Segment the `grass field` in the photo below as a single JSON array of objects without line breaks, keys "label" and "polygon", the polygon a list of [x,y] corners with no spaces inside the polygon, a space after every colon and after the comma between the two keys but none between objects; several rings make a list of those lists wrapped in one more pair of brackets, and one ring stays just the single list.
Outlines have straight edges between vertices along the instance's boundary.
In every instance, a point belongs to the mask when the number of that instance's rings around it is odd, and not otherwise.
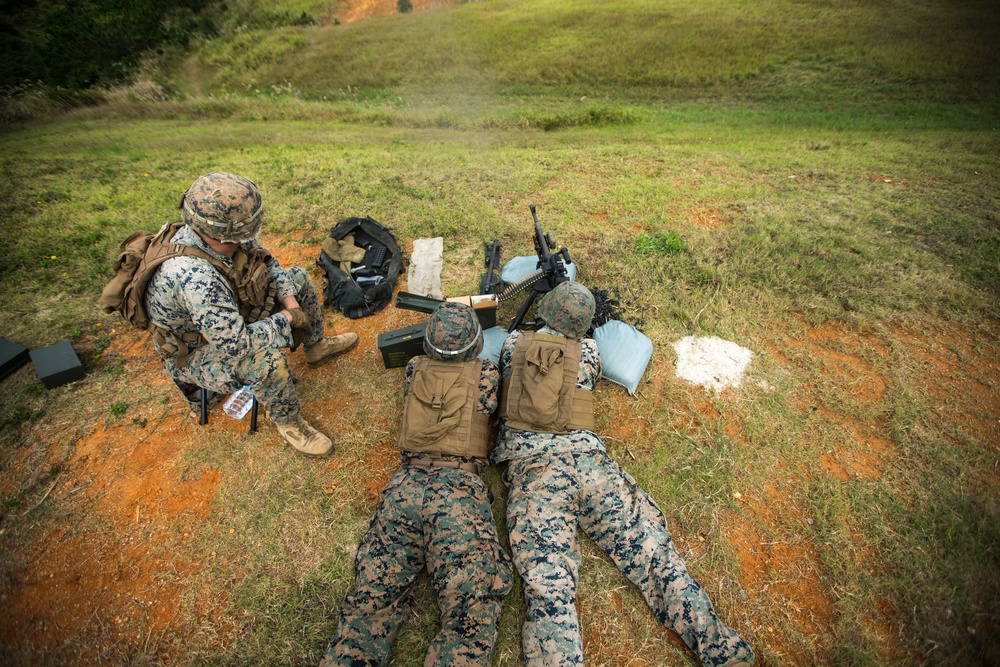
[{"label": "grass field", "polygon": [[[392,449],[401,406],[401,372],[383,369],[376,334],[421,320],[419,314],[392,308],[356,322],[330,313],[331,328],[360,332],[358,350],[314,372],[291,354],[306,415],[339,440],[335,456],[318,462],[293,455],[266,421],[256,436],[218,411],[204,428],[191,421],[146,339],[98,310],[97,299],[120,239],[176,218],[179,194],[200,174],[220,168],[249,176],[262,187],[267,216],[262,240],[282,262],[311,270],[328,229],[345,216],[367,214],[390,226],[407,251],[415,238],[444,237],[443,287],[449,296],[477,290],[484,240],[501,239],[505,258],[531,253],[529,202],[577,263],[583,283],[618,295],[623,317],[654,342],[654,355],[636,397],[607,382],[596,393],[599,429],[613,455],[661,505],[682,555],[727,622],[749,640],[765,665],[994,664],[1000,660],[1000,193],[1000,69],[994,49],[999,14],[989,3],[589,2],[473,2],[337,25],[335,5],[290,5],[321,17],[320,25],[219,38],[142,86],[103,93],[104,105],[6,124],[0,135],[0,336],[32,348],[70,339],[85,365],[87,379],[48,392],[29,365],[0,384],[0,653],[3,664],[300,664],[317,662],[352,580],[352,557],[383,485],[397,465]],[[686,665],[696,660],[648,611],[639,595],[595,546],[585,540],[579,602],[588,665]],[[675,378],[672,343],[687,335],[718,336],[750,348],[755,354],[745,386],[716,395]],[[433,593],[423,580],[391,665],[419,665],[437,627]],[[523,602],[516,586],[505,604],[494,664],[519,665]],[[497,520],[503,528],[505,493],[497,471],[489,471]]]}]

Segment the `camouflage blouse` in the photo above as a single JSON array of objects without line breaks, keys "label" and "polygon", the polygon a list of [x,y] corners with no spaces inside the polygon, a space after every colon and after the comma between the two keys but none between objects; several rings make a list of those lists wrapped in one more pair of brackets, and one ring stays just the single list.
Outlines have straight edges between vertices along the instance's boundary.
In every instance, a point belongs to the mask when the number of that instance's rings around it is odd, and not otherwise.
[{"label": "camouflage blouse", "polygon": [[[289,321],[283,317],[272,317],[250,324],[244,322],[234,295],[225,278],[206,260],[198,257],[183,256],[170,259],[162,264],[149,283],[145,297],[146,308],[151,322],[169,332],[178,333],[200,332],[214,349],[219,364],[232,364],[261,349],[290,347],[293,341]],[[212,250],[190,227],[183,227],[174,237],[172,242],[197,248],[228,264],[232,260]],[[275,260],[270,266],[270,278],[276,286],[276,296],[279,301],[296,293],[295,285]],[[173,372],[174,358],[166,358],[167,372]],[[244,244],[248,247],[260,247],[255,239]],[[200,345],[192,345],[191,350],[197,349]]]},{"label": "camouflage blouse", "polygon": [[[578,430],[562,435],[530,432],[508,427],[502,421],[497,443],[491,454],[491,461],[496,465],[508,460],[546,453],[581,452],[598,450],[605,451],[605,446],[602,440],[591,431]],[[580,340],[582,348],[577,380],[577,387],[593,390],[601,375],[601,360],[596,342],[588,337]],[[505,340],[500,351],[499,364],[502,376],[505,380],[510,377],[515,343],[522,332],[514,330]],[[538,333],[560,336],[563,335],[547,327],[543,327]]]}]

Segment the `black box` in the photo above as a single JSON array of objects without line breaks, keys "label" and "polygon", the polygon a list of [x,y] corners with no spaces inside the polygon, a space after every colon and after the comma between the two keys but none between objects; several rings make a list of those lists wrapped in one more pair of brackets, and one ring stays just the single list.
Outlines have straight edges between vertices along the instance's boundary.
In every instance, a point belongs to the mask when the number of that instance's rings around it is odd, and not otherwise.
[{"label": "black box", "polygon": [[30,356],[39,377],[47,389],[52,389],[76,380],[84,378],[85,374],[80,361],[68,340],[57,344],[31,351]]},{"label": "black box", "polygon": [[28,349],[16,343],[10,341],[4,338],[0,338],[0,381],[4,380],[19,369],[28,362],[30,357]]},{"label": "black box", "polygon": [[385,368],[395,368],[405,366],[412,357],[423,354],[423,341],[426,330],[427,323],[426,322],[379,334],[377,340],[378,347],[382,354]]},{"label": "black box", "polygon": [[[490,328],[496,325],[496,318],[497,302],[491,298],[491,295],[475,295],[450,298],[446,301],[462,303],[473,307],[481,326],[485,329]],[[428,297],[402,291],[397,294],[394,302],[395,307],[427,313],[432,313],[442,301]]]}]

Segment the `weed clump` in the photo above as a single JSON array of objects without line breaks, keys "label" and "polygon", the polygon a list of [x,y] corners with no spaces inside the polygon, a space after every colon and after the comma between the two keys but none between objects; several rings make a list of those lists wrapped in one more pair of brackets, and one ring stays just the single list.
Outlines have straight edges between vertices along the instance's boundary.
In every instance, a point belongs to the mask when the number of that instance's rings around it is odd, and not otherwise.
[{"label": "weed clump", "polygon": [[686,245],[683,238],[673,233],[657,233],[653,234],[645,233],[641,233],[636,239],[635,246],[636,250],[641,253],[647,255],[676,255],[686,250]]}]

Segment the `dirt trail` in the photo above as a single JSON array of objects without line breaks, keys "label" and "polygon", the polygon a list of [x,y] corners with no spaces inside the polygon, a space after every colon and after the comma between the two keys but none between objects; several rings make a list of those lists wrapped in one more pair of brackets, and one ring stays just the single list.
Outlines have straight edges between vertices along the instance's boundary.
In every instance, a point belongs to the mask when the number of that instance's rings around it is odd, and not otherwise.
[{"label": "dirt trail", "polygon": [[[378,16],[397,13],[397,0],[349,0],[344,6],[339,19],[346,23]],[[411,0],[413,11],[416,12],[435,7],[444,6],[454,4],[453,0]]]}]

